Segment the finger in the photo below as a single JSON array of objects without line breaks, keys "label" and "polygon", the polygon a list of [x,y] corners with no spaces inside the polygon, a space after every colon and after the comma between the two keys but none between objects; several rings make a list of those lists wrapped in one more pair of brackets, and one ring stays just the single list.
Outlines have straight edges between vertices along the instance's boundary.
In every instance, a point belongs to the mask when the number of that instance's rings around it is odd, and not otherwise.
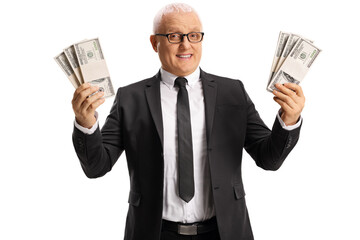
[{"label": "finger", "polygon": [[102,91],[100,91],[95,94],[89,97],[85,100],[81,106],[81,111],[85,111],[87,112],[88,110],[92,110],[93,107],[90,107],[91,105],[102,97],[104,96],[104,92]]},{"label": "finger", "polygon": [[296,96],[296,92],[295,92],[291,89],[283,85],[278,83],[278,84],[275,85],[278,90],[279,90],[286,95],[292,98],[294,98]]},{"label": "finger", "polygon": [[95,98],[93,102],[92,100],[92,103],[88,106],[86,110],[84,110],[84,115],[85,113],[88,114],[94,114],[95,110],[102,104],[106,101],[105,100],[104,98],[97,98],[96,100]]},{"label": "finger", "polygon": [[302,109],[304,106],[305,101],[305,97],[302,90],[301,86],[298,85],[293,83],[285,83],[287,84],[283,84],[290,89],[291,89],[296,92],[296,96],[293,97],[295,103]]},{"label": "finger", "polygon": [[292,108],[285,102],[279,98],[277,97],[272,98],[280,105],[283,111],[284,112],[288,112],[292,111]]},{"label": "finger", "polygon": [[[296,105],[303,105],[305,98],[303,95],[303,93],[301,88],[299,85],[292,83],[285,83],[284,85],[278,84],[276,84],[276,87],[283,93],[291,98]],[[290,102],[292,101],[288,101],[288,104],[290,104],[292,108],[297,107]],[[283,100],[285,100],[284,98]]]},{"label": "finger", "polygon": [[[279,99],[283,102],[287,103],[287,105],[293,109],[295,109],[296,108],[296,104],[295,100],[291,97],[287,95],[282,92],[280,92],[276,90],[274,90],[273,93],[275,96],[275,97]],[[289,91],[291,91],[290,89]]]},{"label": "finger", "polygon": [[78,94],[84,90],[91,87],[92,86],[88,83],[85,83],[81,85],[75,90],[73,97],[74,100]]},{"label": "finger", "polygon": [[79,109],[83,103],[88,97],[90,95],[98,91],[99,87],[95,86],[92,86],[88,88],[83,89],[85,90],[80,91],[76,97],[73,102],[73,108],[75,109]]},{"label": "finger", "polygon": [[304,97],[304,96],[301,86],[297,84],[291,83],[285,83],[284,86],[296,92],[296,94],[300,97]]},{"label": "finger", "polygon": [[99,106],[105,102],[105,98],[100,98],[98,99],[91,104],[88,109],[92,110],[90,111],[95,111]]},{"label": "finger", "polygon": [[77,100],[78,101],[79,94],[83,91],[91,87],[91,86],[89,83],[85,83],[81,85],[74,91],[72,102],[74,108],[74,104]]}]

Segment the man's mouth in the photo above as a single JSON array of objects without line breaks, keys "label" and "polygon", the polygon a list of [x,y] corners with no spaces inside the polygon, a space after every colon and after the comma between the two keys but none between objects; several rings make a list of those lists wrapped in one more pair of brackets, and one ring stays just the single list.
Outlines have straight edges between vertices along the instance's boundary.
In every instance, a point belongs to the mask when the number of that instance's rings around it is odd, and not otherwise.
[{"label": "man's mouth", "polygon": [[190,59],[192,56],[192,54],[178,54],[176,55],[178,58],[185,59]]}]

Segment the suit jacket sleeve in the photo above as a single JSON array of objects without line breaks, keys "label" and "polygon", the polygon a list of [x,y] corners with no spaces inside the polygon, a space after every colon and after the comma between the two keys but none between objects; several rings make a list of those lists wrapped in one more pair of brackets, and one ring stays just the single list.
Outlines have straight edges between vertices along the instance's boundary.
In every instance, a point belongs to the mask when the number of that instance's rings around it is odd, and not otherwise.
[{"label": "suit jacket sleeve", "polygon": [[75,127],[74,128],[72,137],[75,150],[84,171],[87,177],[92,178],[100,177],[106,174],[112,168],[124,149],[124,145],[121,128],[122,122],[122,114],[120,108],[120,88],[117,93],[112,107],[104,125],[101,130],[98,127],[92,135],[85,134]]},{"label": "suit jacket sleeve", "polygon": [[276,116],[271,132],[266,126],[260,117],[253,103],[244,88],[240,81],[245,97],[248,110],[246,136],[244,145],[245,149],[255,161],[258,166],[267,170],[278,170],[287,156],[297,143],[299,136],[301,126],[293,130],[289,131],[282,128],[279,121]]}]

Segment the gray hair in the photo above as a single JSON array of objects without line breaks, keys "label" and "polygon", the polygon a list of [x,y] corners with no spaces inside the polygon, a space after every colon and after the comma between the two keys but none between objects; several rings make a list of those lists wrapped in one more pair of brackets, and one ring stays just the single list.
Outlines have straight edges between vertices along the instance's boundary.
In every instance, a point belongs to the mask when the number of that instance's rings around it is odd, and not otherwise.
[{"label": "gray hair", "polygon": [[162,18],[166,15],[170,13],[177,12],[177,13],[181,12],[188,13],[192,12],[196,14],[200,21],[200,19],[196,11],[190,5],[183,3],[173,3],[169,4],[160,9],[158,13],[155,15],[153,23],[153,34],[157,33],[157,31],[161,23]]}]

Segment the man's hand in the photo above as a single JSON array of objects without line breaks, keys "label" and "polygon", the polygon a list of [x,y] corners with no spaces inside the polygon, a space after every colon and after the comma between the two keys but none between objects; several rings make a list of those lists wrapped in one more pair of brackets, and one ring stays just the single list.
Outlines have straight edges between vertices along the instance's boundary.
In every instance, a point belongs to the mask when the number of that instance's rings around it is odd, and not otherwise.
[{"label": "man's hand", "polygon": [[281,91],[274,90],[273,93],[275,95],[274,99],[281,107],[281,118],[287,126],[296,124],[299,118],[304,107],[305,102],[305,98],[302,89],[299,85],[291,83],[285,83],[284,85],[278,84],[275,85],[278,90]]},{"label": "man's hand", "polygon": [[96,119],[94,115],[97,108],[103,103],[104,103],[105,99],[103,98],[104,92],[100,91],[94,95],[94,93],[100,89],[96,86],[92,86],[88,83],[85,83],[78,87],[75,92],[72,101],[73,110],[75,114],[76,120],[78,124],[86,128],[90,128],[96,123]]}]

